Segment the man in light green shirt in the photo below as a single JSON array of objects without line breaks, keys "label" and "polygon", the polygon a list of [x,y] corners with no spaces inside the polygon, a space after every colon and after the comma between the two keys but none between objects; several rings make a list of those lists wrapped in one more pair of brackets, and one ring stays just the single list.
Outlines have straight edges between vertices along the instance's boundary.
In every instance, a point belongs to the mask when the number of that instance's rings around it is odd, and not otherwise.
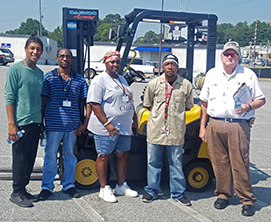
[{"label": "man in light green shirt", "polygon": [[[13,191],[10,198],[10,201],[22,207],[31,207],[33,206],[32,202],[36,202],[38,199],[26,191],[25,187],[28,185],[35,161],[41,129],[41,96],[43,81],[43,73],[36,65],[43,51],[43,42],[33,34],[26,42],[25,47],[26,57],[23,61],[16,63],[9,68],[7,72],[5,88],[5,93],[6,109],[8,120],[8,140],[13,141],[12,148],[12,159],[13,187]],[[17,133],[19,131],[23,131],[24,133],[20,139]]]}]

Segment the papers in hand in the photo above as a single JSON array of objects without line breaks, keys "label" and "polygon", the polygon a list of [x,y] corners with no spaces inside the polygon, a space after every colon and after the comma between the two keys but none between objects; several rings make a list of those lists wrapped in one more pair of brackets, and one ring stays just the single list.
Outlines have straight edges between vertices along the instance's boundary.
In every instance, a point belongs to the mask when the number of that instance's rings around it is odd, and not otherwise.
[{"label": "papers in hand", "polygon": [[247,83],[242,83],[242,85],[238,88],[236,92],[234,93],[233,98],[235,101],[239,99],[240,100],[242,104],[249,104],[247,103],[251,102],[251,96],[250,91],[247,85],[245,84]]}]

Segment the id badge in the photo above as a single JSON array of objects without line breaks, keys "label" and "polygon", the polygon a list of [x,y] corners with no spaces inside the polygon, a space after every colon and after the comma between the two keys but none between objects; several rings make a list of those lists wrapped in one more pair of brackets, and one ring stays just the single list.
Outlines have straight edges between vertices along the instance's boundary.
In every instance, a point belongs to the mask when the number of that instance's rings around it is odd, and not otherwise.
[{"label": "id badge", "polygon": [[162,134],[168,134],[169,133],[169,129],[165,126],[163,126],[160,131],[161,131]]},{"label": "id badge", "polygon": [[71,107],[71,101],[63,101],[63,107]]},{"label": "id badge", "polygon": [[129,96],[126,95],[122,96],[123,103],[124,102],[128,102],[129,100]]}]

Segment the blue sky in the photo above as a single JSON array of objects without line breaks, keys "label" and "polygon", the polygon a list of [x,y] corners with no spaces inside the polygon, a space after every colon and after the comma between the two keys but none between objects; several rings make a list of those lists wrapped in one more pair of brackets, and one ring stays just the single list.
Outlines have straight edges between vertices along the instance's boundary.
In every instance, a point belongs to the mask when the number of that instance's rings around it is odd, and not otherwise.
[{"label": "blue sky", "polygon": [[[164,0],[164,10],[169,11],[180,11],[181,9],[185,12],[201,13],[216,14],[218,17],[218,24],[223,23],[231,23],[234,25],[239,22],[247,21],[249,25],[257,19],[262,22],[270,22],[271,18],[271,0],[229,0],[225,1],[219,0]],[[85,9],[99,9],[99,18],[103,18],[108,14],[120,14],[122,17],[130,12],[135,8],[141,8],[161,10],[162,4],[162,0],[116,0],[112,1],[106,0],[53,0],[41,0],[42,11],[43,19],[42,23],[48,31],[53,31],[58,26],[62,25],[62,7]],[[0,34],[8,30],[14,30],[20,26],[21,22],[25,22],[27,18],[31,18],[39,20],[39,0],[0,0],[1,9],[0,18]],[[158,33],[159,31],[159,25],[155,24],[140,24],[136,38],[144,35],[146,31],[152,30]]]}]

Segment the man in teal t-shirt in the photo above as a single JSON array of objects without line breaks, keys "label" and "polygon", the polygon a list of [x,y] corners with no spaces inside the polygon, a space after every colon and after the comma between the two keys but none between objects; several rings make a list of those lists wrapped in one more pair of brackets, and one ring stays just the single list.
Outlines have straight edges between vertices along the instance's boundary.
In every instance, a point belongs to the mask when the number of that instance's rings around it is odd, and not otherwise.
[{"label": "man in teal t-shirt", "polygon": [[[25,187],[28,185],[35,161],[41,129],[41,95],[43,83],[43,71],[38,68],[36,64],[43,52],[43,44],[41,40],[34,35],[30,36],[25,45],[26,58],[22,61],[16,63],[9,68],[7,72],[5,88],[5,93],[6,109],[8,120],[8,139],[15,142],[12,145],[12,159],[13,187],[13,191],[10,198],[10,201],[22,207],[31,207],[33,206],[32,202],[36,202],[38,199],[26,191]],[[20,139],[17,133],[19,131],[24,131],[23,135]]]}]

